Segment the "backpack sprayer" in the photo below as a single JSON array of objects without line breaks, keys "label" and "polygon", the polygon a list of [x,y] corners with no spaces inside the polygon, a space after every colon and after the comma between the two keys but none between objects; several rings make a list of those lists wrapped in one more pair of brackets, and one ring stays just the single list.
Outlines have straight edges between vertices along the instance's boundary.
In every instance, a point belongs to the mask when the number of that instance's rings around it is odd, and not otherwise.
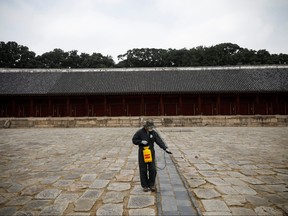
[{"label": "backpack sprayer", "polygon": [[[150,151],[149,146],[145,146],[143,150],[143,154],[144,162],[147,163],[151,162],[153,161],[152,156],[151,149]],[[161,167],[161,168],[156,165],[157,168],[161,170],[165,169],[167,164],[166,161],[166,153],[164,150],[164,167]]]},{"label": "backpack sprayer", "polygon": [[144,162],[147,163],[152,162],[152,154],[150,148],[149,150],[149,146],[145,146],[143,150],[143,152]]},{"label": "backpack sprayer", "polygon": [[[147,163],[151,162],[153,161],[152,156],[151,149],[150,151],[149,146],[145,146],[143,150],[143,154],[144,162]],[[165,169],[166,165],[167,165],[166,163],[166,159],[165,155],[166,157],[166,152],[164,152],[164,166],[165,167],[161,168],[156,165],[157,168],[161,170]]]}]

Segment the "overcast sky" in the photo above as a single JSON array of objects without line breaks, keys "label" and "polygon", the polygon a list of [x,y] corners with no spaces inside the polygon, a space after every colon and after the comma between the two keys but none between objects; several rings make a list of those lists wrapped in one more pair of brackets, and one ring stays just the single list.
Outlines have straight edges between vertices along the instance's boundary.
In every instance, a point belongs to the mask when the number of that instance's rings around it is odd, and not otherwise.
[{"label": "overcast sky", "polygon": [[0,0],[0,41],[14,41],[21,45],[27,46],[38,55],[51,51],[55,48],[59,48],[65,51],[78,50],[78,55],[82,52],[91,54],[95,52],[112,56],[115,62],[119,61],[116,56],[126,53],[129,49],[138,48],[161,48],[165,49],[172,48],[179,49],[184,48],[188,49],[199,46],[210,46],[227,42],[235,43],[242,47],[256,50],[265,49],[272,54],[288,53],[288,0]]}]

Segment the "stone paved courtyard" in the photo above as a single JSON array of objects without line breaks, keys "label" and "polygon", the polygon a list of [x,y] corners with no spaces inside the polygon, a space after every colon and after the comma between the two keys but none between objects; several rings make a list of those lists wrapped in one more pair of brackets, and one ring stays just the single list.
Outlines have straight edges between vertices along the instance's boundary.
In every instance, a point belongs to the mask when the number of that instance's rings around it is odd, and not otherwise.
[{"label": "stone paved courtyard", "polygon": [[110,128],[101,128],[99,129],[30,129],[0,130],[0,170],[0,215],[6,214],[11,215],[15,213],[27,212],[33,215],[96,215],[118,215],[137,214],[139,209],[151,215],[156,215],[155,195],[150,192],[144,194],[141,189],[139,180],[137,160],[137,148],[131,144],[131,134],[135,132],[135,128]]},{"label": "stone paved courtyard", "polygon": [[[49,128],[45,129],[0,129],[0,215],[20,215],[25,213],[31,215],[158,215],[156,193],[143,193],[140,186],[137,159],[137,147],[132,145],[131,139],[137,128]],[[186,182],[188,189],[194,196],[196,204],[203,215],[288,215],[288,128],[275,127],[271,128],[233,127],[192,127],[190,128],[158,128],[159,131],[173,153],[172,159]],[[159,156],[161,150],[157,149]]]},{"label": "stone paved courtyard", "polygon": [[207,127],[203,128],[164,128],[160,129],[163,137],[169,145],[173,153],[174,159],[180,171],[187,181],[189,188],[195,196],[198,205],[204,215],[281,215],[288,214],[288,128],[235,127],[231,128],[222,127],[214,128]]}]

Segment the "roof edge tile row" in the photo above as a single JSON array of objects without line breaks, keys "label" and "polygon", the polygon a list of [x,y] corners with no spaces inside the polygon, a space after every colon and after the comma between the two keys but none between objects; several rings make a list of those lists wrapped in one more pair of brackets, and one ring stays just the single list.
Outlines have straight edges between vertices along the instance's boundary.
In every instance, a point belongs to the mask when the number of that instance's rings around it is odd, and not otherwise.
[{"label": "roof edge tile row", "polygon": [[243,66],[212,66],[190,67],[152,67],[130,68],[77,68],[67,68],[51,68],[47,69],[41,68],[0,68],[0,73],[15,72],[70,72],[122,72],[153,71],[191,71],[220,70],[231,70],[252,69],[281,69],[288,68],[288,65],[265,65],[251,66],[245,65]]}]

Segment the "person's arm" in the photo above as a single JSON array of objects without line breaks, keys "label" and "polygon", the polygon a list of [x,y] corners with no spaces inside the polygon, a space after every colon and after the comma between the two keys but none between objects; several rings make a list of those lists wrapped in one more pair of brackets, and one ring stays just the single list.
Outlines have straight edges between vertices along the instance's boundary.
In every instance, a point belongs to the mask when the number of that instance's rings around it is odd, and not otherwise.
[{"label": "person's arm", "polygon": [[136,145],[140,145],[142,140],[140,136],[140,131],[137,131],[134,135],[132,139],[132,143]]},{"label": "person's arm", "polygon": [[148,145],[148,141],[141,138],[144,137],[140,135],[144,132],[141,130],[140,130],[136,132],[132,139],[133,144],[137,145],[141,145],[144,146]]},{"label": "person's arm", "polygon": [[173,154],[172,153],[168,148],[164,142],[156,131],[154,131],[155,133],[155,141],[157,145],[169,154]]},{"label": "person's arm", "polygon": [[164,142],[156,131],[154,131],[155,133],[155,141],[158,146],[164,150],[169,154],[173,154],[172,153],[168,148]]}]

